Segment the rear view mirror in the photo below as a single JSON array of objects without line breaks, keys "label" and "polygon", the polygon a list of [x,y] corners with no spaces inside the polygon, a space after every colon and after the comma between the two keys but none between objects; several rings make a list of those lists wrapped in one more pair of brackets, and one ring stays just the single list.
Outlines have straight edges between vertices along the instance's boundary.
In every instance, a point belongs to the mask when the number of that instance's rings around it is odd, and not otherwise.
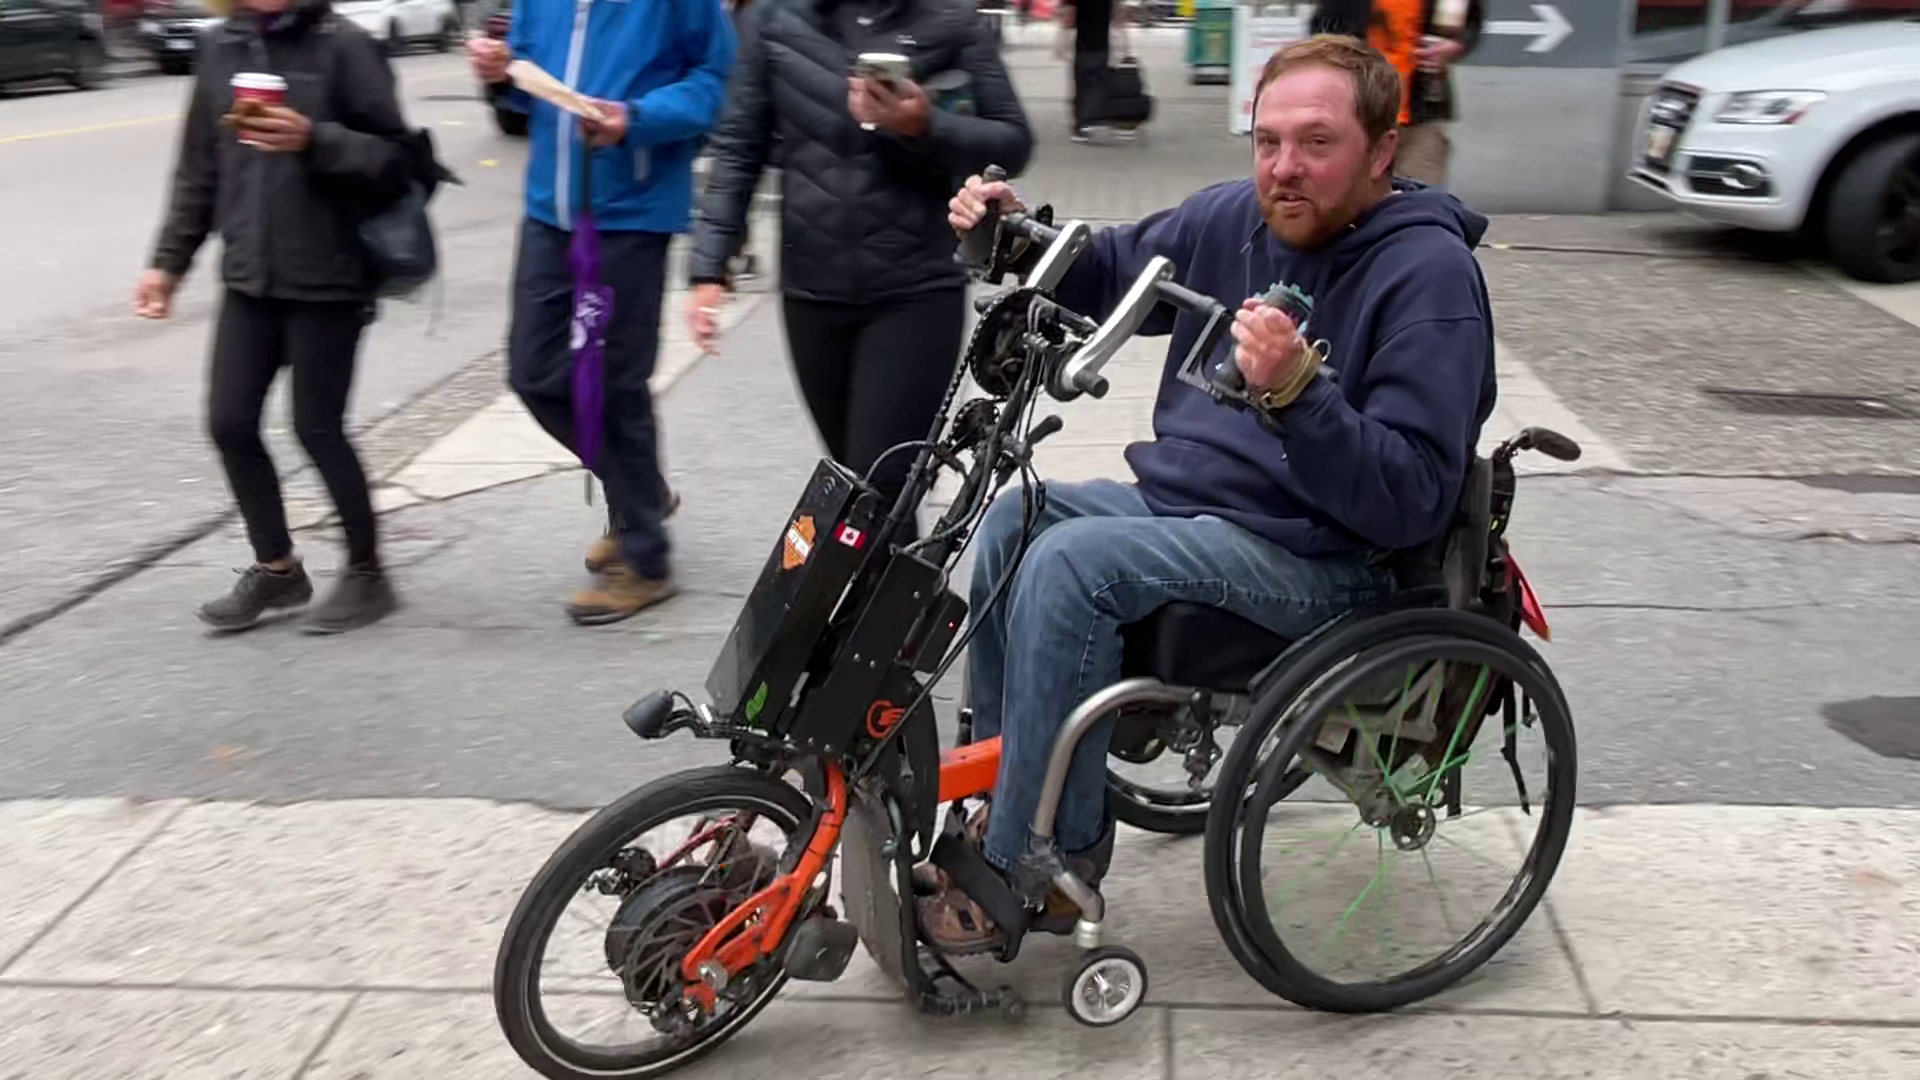
[{"label": "rear view mirror", "polygon": [[1062,365],[1050,390],[1057,399],[1069,400],[1084,392],[1100,396],[1104,391],[1104,380],[1099,377],[1099,371],[1140,328],[1160,300],[1160,284],[1173,278],[1176,264],[1164,256],[1154,256],[1132,284],[1112,313],[1095,331],[1087,343]]}]

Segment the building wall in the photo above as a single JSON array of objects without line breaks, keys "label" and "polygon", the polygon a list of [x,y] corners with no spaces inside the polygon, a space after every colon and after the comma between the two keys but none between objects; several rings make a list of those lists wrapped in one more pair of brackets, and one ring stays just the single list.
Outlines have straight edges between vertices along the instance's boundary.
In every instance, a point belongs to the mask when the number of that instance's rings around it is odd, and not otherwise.
[{"label": "building wall", "polygon": [[1622,172],[1626,139],[1621,134],[1624,102],[1618,69],[1512,68],[1462,66],[1455,77],[1461,118],[1453,127],[1454,152],[1450,186],[1479,211],[1490,213],[1598,213],[1612,208],[1616,198],[1613,180]]}]

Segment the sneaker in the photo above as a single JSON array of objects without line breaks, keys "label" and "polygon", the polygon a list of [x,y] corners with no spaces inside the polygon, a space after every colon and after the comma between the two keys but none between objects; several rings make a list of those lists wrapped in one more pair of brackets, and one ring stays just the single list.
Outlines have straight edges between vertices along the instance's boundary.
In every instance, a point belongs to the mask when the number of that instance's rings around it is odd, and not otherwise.
[{"label": "sneaker", "polygon": [[241,577],[229,593],[200,607],[197,614],[202,621],[217,630],[234,631],[251,627],[269,610],[295,608],[307,604],[313,595],[312,582],[297,558],[286,571],[274,571],[259,563],[236,571]]},{"label": "sneaker", "polygon": [[577,623],[583,625],[601,625],[623,620],[674,595],[678,588],[669,580],[657,580],[646,578],[622,562],[615,562],[602,571],[602,582],[576,594],[568,606],[568,614]]},{"label": "sneaker", "polygon": [[380,620],[397,608],[398,601],[389,581],[379,569],[351,568],[346,571],[328,597],[309,613],[304,628],[310,634],[337,634],[369,625]]},{"label": "sneaker", "polygon": [[[592,573],[601,573],[620,560],[620,548],[619,535],[610,522],[608,530],[589,546],[585,559],[585,568]],[[681,499],[677,492],[669,491],[667,499],[667,508],[662,520],[670,519],[680,507]]]}]

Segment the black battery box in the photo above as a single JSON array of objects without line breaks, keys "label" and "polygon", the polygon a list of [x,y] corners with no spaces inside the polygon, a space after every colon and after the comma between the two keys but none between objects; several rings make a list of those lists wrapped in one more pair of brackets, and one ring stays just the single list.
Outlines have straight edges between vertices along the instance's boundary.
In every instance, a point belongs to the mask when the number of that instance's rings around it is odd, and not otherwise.
[{"label": "black battery box", "polygon": [[831,618],[872,544],[876,496],[855,474],[831,460],[824,458],[789,516],[706,681],[715,713],[735,724],[771,731],[788,708],[797,684],[827,629]]}]

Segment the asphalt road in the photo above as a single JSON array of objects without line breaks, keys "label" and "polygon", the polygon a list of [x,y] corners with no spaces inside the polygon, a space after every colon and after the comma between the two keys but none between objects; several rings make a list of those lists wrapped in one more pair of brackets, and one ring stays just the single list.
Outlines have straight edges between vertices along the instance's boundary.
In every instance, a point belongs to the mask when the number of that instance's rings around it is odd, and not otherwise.
[{"label": "asphalt road", "polygon": [[[1827,713],[1878,696],[1881,734],[1920,729],[1920,542],[1920,422],[1847,416],[1744,413],[1708,389],[1838,393],[1920,403],[1920,329],[1822,278],[1818,264],[1659,218],[1499,219],[1483,254],[1503,344],[1627,462],[1631,475],[1525,481],[1512,533],[1555,619],[1548,655],[1572,699],[1581,733],[1582,799],[1591,802],[1729,802],[1920,806],[1920,762],[1837,734]],[[558,610],[597,522],[574,477],[551,478],[391,514],[385,526],[409,607],[377,631],[317,642],[278,630],[215,642],[200,634],[191,610],[245,555],[237,531],[227,525],[0,646],[0,797],[130,794],[293,799],[385,795],[470,795],[585,807],[712,751],[686,742],[640,746],[619,725],[619,709],[651,686],[697,689],[816,452],[782,357],[777,305],[765,302],[662,406],[670,472],[689,498],[675,525],[685,594],[650,617],[591,634],[567,625]],[[224,485],[199,423],[211,275],[196,275],[175,325],[153,327],[128,315],[126,298],[156,224],[184,82],[144,78],[90,95],[55,93],[0,101],[0,348],[0,623],[55,608],[116,563],[213,518],[225,505]],[[442,425],[499,392],[497,359],[520,178],[520,147],[494,134],[456,58],[398,60],[412,117],[432,126],[467,184],[436,205],[448,270],[443,319],[430,337],[430,305],[392,307],[366,349],[355,419],[425,415]],[[1014,54],[1043,147],[1024,185],[1068,214],[1103,219],[1138,215],[1235,168],[1237,151],[1207,126],[1218,107],[1203,91],[1173,90],[1151,139],[1133,148],[1066,145],[1058,74],[1027,49]],[[1836,507],[1820,500],[1849,489],[1879,492]],[[282,433],[280,461],[301,461]]]},{"label": "asphalt road", "polygon": [[[189,80],[140,76],[95,92],[21,92],[0,102],[0,333],[0,428],[0,509],[10,549],[0,564],[0,628],[48,610],[115,566],[217,514],[226,504],[225,486],[201,429],[205,352],[217,286],[217,242],[204,248],[167,325],[132,318],[129,296],[159,227]],[[364,346],[351,417],[363,426],[393,411],[502,342],[507,281],[525,146],[495,133],[461,57],[426,55],[395,60],[409,118],[434,129],[445,159],[467,184],[443,189],[433,206],[443,243],[444,293],[413,304],[388,304]],[[287,433],[284,397],[271,403],[277,456],[291,468],[302,461]]]}]

